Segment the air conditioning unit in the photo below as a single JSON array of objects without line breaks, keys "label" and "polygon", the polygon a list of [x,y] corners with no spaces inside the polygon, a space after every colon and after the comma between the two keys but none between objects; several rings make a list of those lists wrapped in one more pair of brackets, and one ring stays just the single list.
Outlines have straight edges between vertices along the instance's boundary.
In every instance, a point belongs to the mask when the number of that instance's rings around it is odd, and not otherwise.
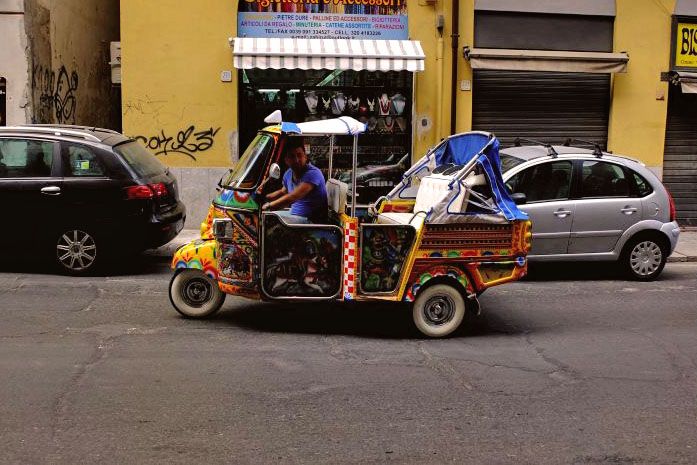
[{"label": "air conditioning unit", "polygon": [[109,64],[111,67],[111,78],[112,84],[121,84],[121,42],[110,42],[110,60]]}]

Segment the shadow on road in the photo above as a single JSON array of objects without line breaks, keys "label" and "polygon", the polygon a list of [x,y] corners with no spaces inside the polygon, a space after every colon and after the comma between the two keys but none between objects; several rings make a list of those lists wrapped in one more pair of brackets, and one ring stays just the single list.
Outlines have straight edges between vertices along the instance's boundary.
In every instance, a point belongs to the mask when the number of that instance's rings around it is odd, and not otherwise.
[{"label": "shadow on road", "polygon": [[529,264],[528,275],[524,280],[529,281],[579,281],[592,280],[596,281],[601,280],[625,280],[626,277],[615,263],[607,262],[568,262],[564,263],[533,263]]},{"label": "shadow on road", "polygon": [[[170,262],[169,258],[140,254],[125,254],[119,257],[111,258],[106,262],[99,264],[98,268],[84,276],[91,277],[136,276],[161,273],[168,269]],[[17,254],[9,254],[0,264],[0,273],[19,273],[49,275],[65,275],[57,264],[37,254],[25,254],[21,256]]]},{"label": "shadow on road", "polygon": [[[406,304],[392,303],[333,303],[319,302],[295,304],[279,304],[246,302],[232,309],[229,301],[214,318],[207,320],[209,324],[218,325],[225,323],[246,329],[263,332],[328,335],[345,335],[370,338],[395,339],[421,339],[425,338],[415,327],[412,321],[411,306]],[[452,337],[456,338],[510,333],[510,327],[491,328],[487,318],[468,314],[460,328]]]}]

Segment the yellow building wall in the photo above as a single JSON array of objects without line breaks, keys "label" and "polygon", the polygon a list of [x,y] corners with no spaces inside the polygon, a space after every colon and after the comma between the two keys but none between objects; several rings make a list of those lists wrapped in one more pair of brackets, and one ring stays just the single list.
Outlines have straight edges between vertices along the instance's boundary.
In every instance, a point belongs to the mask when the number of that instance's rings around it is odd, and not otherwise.
[{"label": "yellow building wall", "polygon": [[[138,137],[166,164],[177,167],[202,167],[229,166],[236,155],[237,139],[237,104],[236,75],[233,69],[231,49],[226,39],[236,33],[237,2],[228,0],[199,0],[195,2],[182,2],[178,0],[159,0],[155,2],[144,2],[137,0],[121,0],[122,94],[123,132],[131,136]],[[220,82],[222,70],[233,70],[233,82]]]},{"label": "yellow building wall", "polygon": [[608,149],[620,154],[625,154],[639,159],[650,167],[656,168],[662,166],[666,123],[668,96],[668,83],[660,81],[660,73],[670,70],[671,18],[676,0],[616,0],[614,47],[615,51],[626,51],[630,56],[627,73],[613,75],[613,91],[610,115]]}]

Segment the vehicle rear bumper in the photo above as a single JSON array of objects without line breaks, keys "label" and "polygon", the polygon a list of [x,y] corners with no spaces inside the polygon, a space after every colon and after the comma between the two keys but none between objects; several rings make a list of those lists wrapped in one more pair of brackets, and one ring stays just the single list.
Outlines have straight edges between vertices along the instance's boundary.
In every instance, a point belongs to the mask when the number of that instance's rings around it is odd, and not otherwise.
[{"label": "vehicle rear bumper", "polygon": [[155,248],[167,243],[173,239],[184,228],[186,217],[186,206],[179,200],[176,207],[164,214],[153,215],[150,220],[145,229],[144,240],[143,248]]},{"label": "vehicle rear bumper", "polygon": [[673,221],[673,222],[666,223],[661,227],[661,231],[669,238],[670,244],[670,250],[669,255],[673,253],[677,245],[680,233],[680,228],[677,222]]}]

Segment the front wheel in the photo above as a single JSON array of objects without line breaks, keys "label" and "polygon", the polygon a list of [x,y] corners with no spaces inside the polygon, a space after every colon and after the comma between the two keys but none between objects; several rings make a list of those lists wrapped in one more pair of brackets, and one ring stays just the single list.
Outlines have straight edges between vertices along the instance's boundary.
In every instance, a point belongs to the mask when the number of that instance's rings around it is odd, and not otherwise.
[{"label": "front wheel", "polygon": [[663,244],[651,237],[639,237],[631,240],[626,246],[621,260],[623,268],[630,278],[641,281],[651,281],[657,278],[666,264],[668,252]]},{"label": "front wheel", "polygon": [[171,281],[169,289],[169,295],[171,303],[178,312],[184,316],[191,318],[205,318],[215,313],[220,309],[224,302],[226,294],[221,291],[216,281],[206,275],[203,271],[195,269],[186,269],[176,274]]},{"label": "front wheel", "polygon": [[453,287],[445,284],[436,284],[424,290],[418,294],[413,306],[413,319],[416,326],[424,335],[435,338],[447,336],[456,330],[463,320],[466,308],[464,299],[459,291]]}]

